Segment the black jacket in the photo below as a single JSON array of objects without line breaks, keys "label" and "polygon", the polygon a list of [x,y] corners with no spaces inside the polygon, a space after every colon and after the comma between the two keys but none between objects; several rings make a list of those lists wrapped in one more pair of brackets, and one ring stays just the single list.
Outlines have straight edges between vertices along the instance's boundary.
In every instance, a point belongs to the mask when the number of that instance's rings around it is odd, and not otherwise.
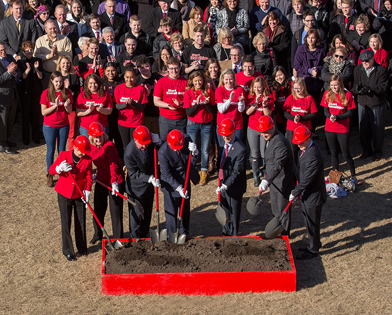
[{"label": "black jacket", "polygon": [[[345,59],[345,63],[346,63],[343,67],[342,71],[339,74],[342,79],[343,83],[346,88],[348,87],[350,82],[352,82],[353,78],[353,69],[354,69],[352,60]],[[328,57],[324,57],[324,63],[323,67],[321,71],[321,78],[324,82],[324,90],[327,90],[329,86],[329,80],[333,74],[331,74],[329,70],[330,62],[331,58],[335,58],[332,56]]]},{"label": "black jacket", "polygon": [[369,48],[369,38],[371,34],[371,32],[369,31],[365,32],[361,37],[356,30],[355,32],[350,32],[347,38],[347,40],[350,42],[351,46],[354,40],[358,42],[358,44],[365,48],[360,48],[358,51],[353,45],[353,47],[358,54],[359,55],[360,54],[362,50]]},{"label": "black jacket", "polygon": [[271,86],[272,82],[271,76],[272,76],[273,69],[278,65],[277,62],[277,58],[275,52],[271,49],[266,49],[262,52],[260,53],[256,47],[256,51],[251,54],[254,58],[255,64],[255,71],[256,71],[263,74],[268,84],[268,86]]},{"label": "black jacket", "polygon": [[115,35],[115,40],[119,41],[122,35],[126,33],[127,31],[127,20],[125,16],[116,12],[115,11],[113,22],[113,26],[110,22],[110,20],[105,10],[101,15],[100,15],[101,27],[102,31],[105,27],[109,26],[112,27],[115,32],[117,28],[118,30],[119,28],[119,32],[116,37]]},{"label": "black jacket", "polygon": [[[141,34],[136,38],[137,42],[137,50],[143,54],[147,56],[151,56],[152,54],[152,39],[150,35],[141,30]],[[125,43],[125,40],[128,35],[130,35],[134,36],[130,31],[129,32],[121,36],[120,41],[120,42]]]},{"label": "black jacket", "polygon": [[[148,34],[153,38],[157,37],[158,33],[157,31],[159,27],[160,23],[160,21],[163,17],[162,11],[160,7],[158,6],[148,12],[147,18],[146,18],[144,27],[144,31]],[[182,32],[182,19],[180,11],[170,8],[168,9],[168,13],[167,15],[172,18],[174,27],[178,29],[181,34]]]},{"label": "black jacket", "polygon": [[273,39],[273,41],[269,43],[269,48],[273,49],[277,57],[277,62],[278,64],[283,66],[283,67],[287,68],[288,59],[290,58],[290,44],[291,34],[290,29],[286,29],[286,27],[282,26],[279,27],[281,28],[277,30],[276,34]]},{"label": "black jacket", "polygon": [[324,6],[320,6],[320,8],[318,8],[314,6],[310,6],[310,10],[315,14],[315,19],[317,22],[317,26],[322,29],[326,32],[328,31],[329,25],[329,14],[327,10]]},{"label": "black jacket", "polygon": [[333,37],[338,34],[342,34],[347,38],[350,32],[354,32],[355,31],[355,27],[354,23],[358,17],[357,15],[352,15],[352,16],[348,18],[347,24],[345,24],[345,18],[343,14],[340,14],[335,16],[331,23],[329,30],[328,42],[332,42]]},{"label": "black jacket", "polygon": [[[354,82],[352,91],[354,95],[358,95],[358,105],[363,107],[376,108],[385,105],[386,101],[386,94],[388,83],[387,70],[383,67],[375,62],[374,64],[375,68],[368,77],[364,68],[362,64],[355,67],[354,72]],[[360,91],[363,86],[367,86],[371,89],[369,92],[363,95],[359,94]]]},{"label": "black jacket", "polygon": [[44,76],[44,72],[42,66],[42,62],[40,58],[33,57],[29,60],[23,55],[20,60],[17,61],[19,71],[23,74],[27,68],[26,63],[28,62],[30,64],[31,70],[25,79],[21,78],[21,82],[18,86],[18,90],[19,94],[26,94],[30,95],[37,94],[41,94],[43,90],[41,81],[38,77],[35,70],[34,65],[35,61],[39,61],[39,70]]},{"label": "black jacket", "polygon": [[155,39],[153,43],[153,57],[155,61],[159,56],[159,53],[163,47],[167,46],[171,47],[170,40],[169,42],[163,34],[164,33],[160,33]]}]

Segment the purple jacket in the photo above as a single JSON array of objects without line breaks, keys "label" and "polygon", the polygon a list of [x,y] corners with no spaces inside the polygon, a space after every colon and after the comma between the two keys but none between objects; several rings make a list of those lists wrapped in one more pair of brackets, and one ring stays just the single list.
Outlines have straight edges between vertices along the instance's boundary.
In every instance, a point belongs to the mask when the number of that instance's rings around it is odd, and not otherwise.
[{"label": "purple jacket", "polygon": [[[128,22],[131,15],[130,9],[128,3],[122,0],[116,0],[116,7],[115,11],[120,14],[124,15],[127,19]],[[98,8],[98,15],[99,15],[105,12],[105,1],[101,3]]]},{"label": "purple jacket", "polygon": [[[321,71],[324,63],[325,51],[323,45],[318,46],[316,50],[311,52],[307,48],[305,44],[299,46],[297,51],[295,55],[294,66],[297,72],[298,76],[304,78],[308,90],[315,91],[319,89],[323,86],[323,82],[321,79]],[[308,70],[314,67],[316,67],[317,73],[317,77],[313,78]]]}]

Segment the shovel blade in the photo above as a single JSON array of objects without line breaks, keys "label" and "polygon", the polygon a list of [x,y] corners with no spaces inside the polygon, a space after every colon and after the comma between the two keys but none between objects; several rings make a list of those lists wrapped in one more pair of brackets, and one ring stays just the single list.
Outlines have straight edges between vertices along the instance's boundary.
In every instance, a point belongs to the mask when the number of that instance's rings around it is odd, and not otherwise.
[{"label": "shovel blade", "polygon": [[284,229],[283,225],[281,223],[277,217],[275,217],[266,225],[265,230],[265,236],[270,239],[270,238],[274,238],[280,234]]},{"label": "shovel blade", "polygon": [[116,241],[112,243],[114,248],[117,250],[118,249],[122,248],[123,246],[123,245],[120,241],[116,240]]},{"label": "shovel blade", "polygon": [[150,229],[150,234],[152,243],[154,244],[160,241],[160,238],[157,231],[155,230]]},{"label": "shovel blade", "polygon": [[228,220],[225,210],[223,208],[219,202],[217,209],[216,210],[215,216],[219,223],[223,226],[225,226]]},{"label": "shovel blade", "polygon": [[113,242],[108,241],[110,242],[106,245],[105,244],[105,248],[107,251],[111,251],[119,249],[123,247],[122,243],[117,240]]},{"label": "shovel blade", "polygon": [[172,233],[172,231],[169,235],[169,242],[173,243],[177,243],[178,236],[178,232]]},{"label": "shovel blade", "polygon": [[186,240],[186,236],[187,238],[186,234],[182,234],[178,237],[177,242],[177,244],[184,244]]},{"label": "shovel blade", "polygon": [[166,241],[167,239],[167,229],[162,229],[160,232],[159,236],[159,240],[162,241]]},{"label": "shovel blade", "polygon": [[246,208],[249,213],[256,216],[261,214],[261,211],[264,205],[263,201],[257,197],[250,197],[247,203],[247,204]]}]

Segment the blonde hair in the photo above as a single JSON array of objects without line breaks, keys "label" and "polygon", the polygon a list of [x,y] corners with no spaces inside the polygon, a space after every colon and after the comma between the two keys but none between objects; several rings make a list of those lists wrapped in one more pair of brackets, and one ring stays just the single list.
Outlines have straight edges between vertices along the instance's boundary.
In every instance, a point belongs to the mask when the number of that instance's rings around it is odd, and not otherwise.
[{"label": "blonde hair", "polygon": [[56,69],[57,72],[58,70],[61,74],[61,66],[60,66],[62,58],[63,59],[67,59],[70,63],[69,73],[72,74],[76,73],[75,72],[74,67],[72,60],[69,56],[65,55],[59,57]]},{"label": "blonde hair", "polygon": [[250,91],[250,96],[253,97],[256,95],[255,90],[254,92],[254,87],[255,83],[261,83],[262,89],[263,87],[262,96],[268,96],[270,95],[270,91],[268,87],[268,85],[266,81],[263,77],[255,77],[257,78],[253,79],[251,84]]},{"label": "blonde hair", "polygon": [[267,47],[269,43],[269,41],[267,37],[264,33],[260,32],[253,38],[252,44],[256,49],[257,45],[259,42],[266,43]]},{"label": "blonde hair", "polygon": [[[109,139],[108,135],[105,133],[103,133],[103,143],[106,143]],[[94,138],[96,137],[89,136],[89,140],[90,144],[95,146],[94,143]]]},{"label": "blonde hair", "polygon": [[81,8],[81,12],[79,16],[81,20],[86,21],[84,22],[88,22],[88,18],[85,15],[84,8],[81,2],[82,1],[76,0],[72,0],[71,5],[70,3],[71,9],[71,13],[72,11],[72,7],[74,3],[77,3]]},{"label": "blonde hair", "polygon": [[300,85],[303,92],[304,96],[305,97],[309,96],[306,86],[304,78],[300,77],[299,77],[294,80],[291,91],[292,94],[294,99],[297,100],[299,97],[295,91],[294,89],[294,85],[296,84]]},{"label": "blonde hair", "polygon": [[331,88],[331,86],[328,87],[326,98],[326,102],[334,102],[336,98],[336,94],[340,95],[340,99],[345,107],[347,107],[348,103],[348,101],[346,97],[346,94],[344,90],[344,85],[340,75],[336,74],[335,74],[330,77],[329,82],[330,83],[333,81],[338,81],[339,87],[339,89],[338,93],[334,93]]},{"label": "blonde hair", "polygon": [[236,80],[235,74],[233,70],[229,68],[227,69],[226,69],[221,73],[219,81],[219,86],[224,86],[224,75],[229,74],[233,76],[234,84],[234,88],[237,88],[238,86]]},{"label": "blonde hair", "polygon": [[191,10],[189,17],[192,19],[194,19],[196,14],[196,13],[200,13],[203,17],[203,10],[198,6],[194,6]]},{"label": "blonde hair", "polygon": [[370,25],[371,27],[369,19],[366,15],[362,13],[363,14],[360,14],[356,21],[355,20],[355,24],[354,22],[355,27],[359,24],[364,24],[365,26],[365,31],[369,31],[370,29]]},{"label": "blonde hair", "polygon": [[383,41],[380,35],[375,33],[376,34],[372,34],[369,38],[369,46],[370,44],[370,40],[374,38],[377,38],[379,43],[378,48],[379,49],[381,49],[383,45]]},{"label": "blonde hair", "polygon": [[177,33],[172,34],[170,38],[170,44],[172,44],[176,41],[180,40],[184,43],[185,42],[183,37],[181,33],[177,32]]},{"label": "blonde hair", "polygon": [[220,43],[224,42],[223,41],[223,38],[230,37],[234,43],[234,36],[231,31],[228,27],[224,27],[222,28],[221,28],[218,34],[218,39],[216,40]]}]

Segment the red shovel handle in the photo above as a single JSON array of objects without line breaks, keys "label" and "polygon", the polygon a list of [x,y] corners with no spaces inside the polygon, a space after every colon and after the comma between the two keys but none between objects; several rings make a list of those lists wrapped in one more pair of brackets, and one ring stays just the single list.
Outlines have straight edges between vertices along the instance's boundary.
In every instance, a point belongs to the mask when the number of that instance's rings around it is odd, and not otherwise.
[{"label": "red shovel handle", "polygon": [[287,212],[294,200],[291,200],[288,204],[285,210],[283,211],[286,212]]},{"label": "red shovel handle", "polygon": [[[184,188],[184,196],[187,190],[189,175],[191,161],[192,153],[189,154],[187,170],[186,174],[186,178]],[[179,217],[181,220],[182,216],[183,208],[185,199],[184,197],[182,200],[180,213]]]},{"label": "red shovel handle", "polygon": [[[221,200],[221,194],[219,190],[218,195],[218,202],[222,201]],[[218,182],[218,187],[222,186],[221,185],[221,181],[219,177]]]},{"label": "red shovel handle", "polygon": [[[155,176],[155,180],[159,179],[158,178],[158,174],[157,165],[158,162],[157,157],[157,149],[155,145],[154,147],[154,160]],[[159,208],[158,193],[158,187],[155,187],[156,203],[156,211],[159,212]]]},{"label": "red shovel handle", "polygon": [[[104,184],[104,183],[97,179],[94,180],[102,186],[110,190],[111,191],[113,191],[111,187]],[[115,191],[116,194],[125,200],[128,201],[128,198],[123,195],[117,191]]]}]

